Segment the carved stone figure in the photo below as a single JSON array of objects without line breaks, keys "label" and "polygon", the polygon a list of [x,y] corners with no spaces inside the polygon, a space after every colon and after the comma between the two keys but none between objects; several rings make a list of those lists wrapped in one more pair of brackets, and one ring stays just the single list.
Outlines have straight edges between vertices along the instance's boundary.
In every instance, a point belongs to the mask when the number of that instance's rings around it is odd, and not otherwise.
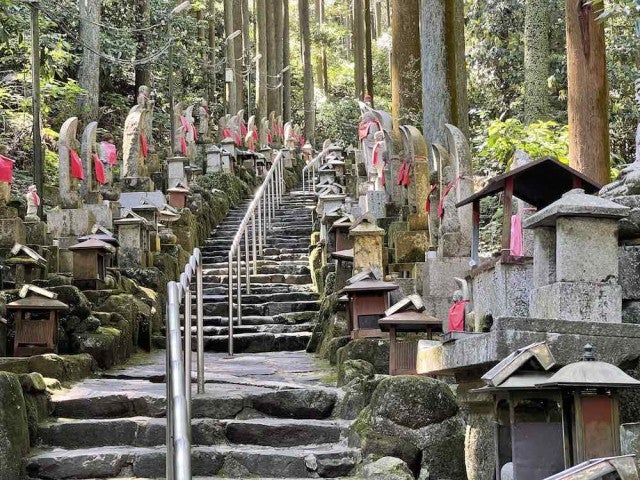
[{"label": "carved stone figure", "polygon": [[149,153],[149,144],[151,133],[149,116],[152,115],[150,109],[154,106],[149,97],[149,88],[145,86],[141,86],[139,92],[136,105],[132,107],[125,121],[125,125],[123,135],[123,161],[122,176],[126,178],[142,177],[146,175],[145,159]]},{"label": "carved stone figure", "polygon": [[79,190],[80,185],[80,181],[84,179],[84,169],[78,151],[80,145],[76,138],[76,134],[78,123],[78,117],[71,117],[64,122],[60,130],[58,147],[59,153],[59,189],[61,204],[62,208],[80,208],[82,203]]},{"label": "carved stone figure", "polygon": [[198,108],[198,126],[197,128],[200,142],[205,144],[205,141],[209,139],[209,118],[210,120],[207,101],[201,98],[200,104]]},{"label": "carved stone figure", "polygon": [[25,198],[27,202],[26,221],[39,221],[38,210],[40,203],[40,199],[35,185],[29,186],[25,195]]}]

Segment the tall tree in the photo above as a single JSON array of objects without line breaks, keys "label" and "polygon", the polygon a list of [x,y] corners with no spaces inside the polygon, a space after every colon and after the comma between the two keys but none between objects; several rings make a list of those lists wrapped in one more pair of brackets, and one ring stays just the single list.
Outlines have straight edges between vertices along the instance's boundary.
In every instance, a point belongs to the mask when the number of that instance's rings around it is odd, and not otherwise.
[{"label": "tall tree", "polygon": [[566,0],[567,73],[568,87],[569,157],[571,166],[597,182],[606,183],[610,180],[610,143],[608,123],[608,90],[606,64],[604,27],[602,22],[597,21],[597,12],[588,0]]},{"label": "tall tree", "polygon": [[257,69],[256,80],[256,105],[257,119],[260,121],[268,115],[267,102],[267,95],[268,89],[267,78],[267,33],[266,10],[266,0],[256,0],[257,44],[257,50],[258,60],[256,65]]},{"label": "tall tree", "polygon": [[313,70],[311,60],[311,40],[309,20],[309,0],[299,0],[298,6],[299,10],[299,21],[304,79],[303,94],[304,116],[304,135],[307,141],[313,146],[315,142],[315,121],[314,88]]},{"label": "tall tree", "polygon": [[235,44],[234,40],[229,38],[234,31],[234,17],[233,13],[234,7],[234,0],[224,0],[224,16],[225,38],[225,66],[226,70],[231,72],[232,81],[228,82],[225,73],[226,95],[226,112],[234,115],[238,110],[236,101],[237,99],[236,92],[235,69]]},{"label": "tall tree", "polygon": [[392,112],[394,124],[394,130],[397,131],[400,124],[414,122],[421,108],[420,59],[420,30],[419,26],[420,12],[420,0],[392,0],[393,15],[391,16],[392,38],[391,71],[392,103]]},{"label": "tall tree", "polygon": [[242,20],[242,50],[243,54],[242,65],[242,77],[243,84],[246,80],[246,89],[243,96],[243,105],[245,105],[247,109],[247,117],[252,114],[253,106],[251,99],[253,93],[250,91],[251,87],[251,83],[250,79],[251,73],[251,61],[253,57],[253,46],[251,42],[251,13],[249,7],[249,0],[241,0]]},{"label": "tall tree", "polygon": [[468,108],[466,86],[466,67],[465,56],[463,3],[458,0],[423,0],[421,12],[421,49],[423,124],[424,136],[432,143],[445,144],[446,135],[445,124],[452,123],[468,135]]},{"label": "tall tree", "polygon": [[242,33],[233,39],[234,47],[234,90],[236,99],[235,101],[237,110],[243,109],[245,104],[244,66],[245,52],[244,43],[245,39],[248,35],[245,31],[245,24],[243,20],[243,15],[242,0],[233,0],[233,32],[238,31]]},{"label": "tall tree", "polygon": [[[146,57],[148,53],[148,41],[146,28],[150,26],[150,15],[149,0],[135,0],[135,24],[138,28],[135,34],[136,48],[136,58],[139,59]],[[150,64],[145,63],[143,64],[138,64],[134,67],[135,83],[135,91],[138,92],[140,86],[145,85],[150,86],[151,74]]]},{"label": "tall tree", "polygon": [[275,55],[276,55],[275,64],[276,78],[274,78],[276,102],[276,114],[281,116],[283,112],[282,87],[283,54],[283,4],[278,0],[273,1],[274,23],[274,33]]},{"label": "tall tree", "polygon": [[207,99],[210,106],[215,102],[216,80],[216,47],[215,0],[208,0],[207,14],[208,28],[208,67],[207,82]]},{"label": "tall tree", "polygon": [[364,51],[366,82],[366,92],[371,96],[371,100],[373,103],[374,91],[373,69],[372,48],[372,16],[370,0],[364,0],[364,43]]},{"label": "tall tree", "polygon": [[[324,76],[322,71],[323,67],[321,56],[322,56],[322,45],[318,44],[318,51],[315,55],[318,61],[314,63],[315,72],[316,86],[320,91],[325,92],[326,90],[323,80]],[[321,0],[315,0],[314,5],[314,17],[317,31],[320,31],[323,23],[322,12]]]},{"label": "tall tree", "polygon": [[276,50],[280,47],[275,44],[276,39],[275,26],[275,13],[273,7],[273,0],[269,0],[266,10],[267,50],[267,116],[273,112],[277,112],[278,95],[277,94],[277,57]]},{"label": "tall tree", "polygon": [[536,121],[548,119],[550,114],[549,92],[547,86],[550,67],[549,35],[550,31],[550,5],[549,0],[526,0],[525,5],[524,63],[524,120],[527,125]]},{"label": "tall tree", "polygon": [[354,78],[355,96],[359,99],[363,98],[365,89],[364,50],[364,27],[363,4],[363,0],[353,0],[353,25],[352,29],[353,45],[354,71]]},{"label": "tall tree", "polygon": [[283,77],[283,120],[286,122],[291,120],[291,81],[290,58],[290,23],[289,0],[282,0],[283,4],[283,62],[284,68]]},{"label": "tall tree", "polygon": [[80,108],[84,125],[93,120],[97,120],[99,113],[100,75],[100,58],[97,52],[100,51],[100,0],[79,0],[80,24],[80,39],[84,46],[82,59],[78,74],[78,83],[86,92],[80,99]]}]

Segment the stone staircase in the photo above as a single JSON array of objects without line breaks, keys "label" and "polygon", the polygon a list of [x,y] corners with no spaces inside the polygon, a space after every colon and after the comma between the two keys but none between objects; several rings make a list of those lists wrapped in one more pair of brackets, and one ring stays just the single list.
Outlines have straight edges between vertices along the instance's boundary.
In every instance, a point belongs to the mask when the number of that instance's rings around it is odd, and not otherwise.
[{"label": "stone staircase", "polygon": [[[235,209],[213,234],[203,251],[205,267],[205,354],[207,394],[192,397],[192,471],[194,478],[211,479],[234,478],[336,478],[350,475],[360,460],[360,451],[346,446],[346,431],[351,422],[333,418],[334,407],[340,399],[340,390],[322,385],[320,379],[329,373],[312,357],[303,351],[310,336],[318,305],[317,295],[311,291],[308,263],[310,216],[306,207],[313,202],[309,197],[290,195],[285,200],[258,267],[258,275],[252,276],[252,294],[243,296],[243,325],[235,327],[235,350],[242,353],[230,358],[225,355],[227,347],[227,250],[244,213],[242,208]],[[33,480],[119,478],[141,479],[164,478],[166,449],[165,444],[164,351],[152,353],[140,363],[107,372],[101,378],[89,379],[52,397],[53,421],[39,426],[39,446],[26,461],[27,473]]]}]

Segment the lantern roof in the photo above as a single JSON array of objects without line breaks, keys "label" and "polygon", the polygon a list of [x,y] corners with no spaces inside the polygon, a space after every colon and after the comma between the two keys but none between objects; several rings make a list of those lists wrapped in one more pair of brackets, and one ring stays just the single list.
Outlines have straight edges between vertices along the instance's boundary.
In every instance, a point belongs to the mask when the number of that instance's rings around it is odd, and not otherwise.
[{"label": "lantern roof", "polygon": [[480,378],[489,386],[495,387],[501,386],[504,382],[522,369],[525,369],[541,371],[549,371],[555,364],[555,360],[546,342],[537,342],[514,351],[506,357]]},{"label": "lantern roof", "polygon": [[68,305],[57,300],[57,294],[46,289],[29,284],[25,284],[19,291],[19,299],[12,302],[6,305],[7,309],[20,310],[61,310],[68,309]]},{"label": "lantern roof", "polygon": [[593,480],[605,478],[609,478],[609,474],[614,473],[618,474],[617,478],[624,480],[638,480],[638,471],[635,462],[635,455],[625,455],[623,456],[609,457],[593,459],[588,460],[556,474],[548,477],[544,480]]},{"label": "lantern roof", "polygon": [[36,251],[22,244],[16,243],[11,250],[11,257],[4,261],[8,264],[34,264],[43,267],[47,265],[47,260],[36,252]]},{"label": "lantern roof", "polygon": [[72,251],[85,250],[98,250],[113,254],[116,252],[115,247],[105,242],[95,238],[90,238],[77,244],[70,246],[68,249]]},{"label": "lantern roof", "polygon": [[343,250],[332,252],[331,255],[332,257],[339,260],[348,261],[353,261],[354,257],[354,249],[345,249],[347,250]]},{"label": "lantern roof", "polygon": [[380,280],[374,280],[368,279],[366,280],[358,281],[343,288],[340,293],[372,292],[385,292],[395,290],[400,287],[396,284]]},{"label": "lantern roof", "polygon": [[355,219],[353,215],[349,214],[347,214],[342,217],[334,222],[330,229],[330,231],[335,229],[342,228],[347,228],[347,229],[351,227]]},{"label": "lantern roof", "polygon": [[422,298],[417,294],[412,294],[405,297],[396,303],[385,311],[385,316],[389,316],[396,313],[408,311],[421,312],[425,310],[425,307]]},{"label": "lantern roof", "polygon": [[412,310],[407,310],[387,315],[378,321],[381,331],[389,331],[391,326],[396,326],[396,331],[403,332],[423,332],[427,329],[442,331],[442,321],[422,311]]}]

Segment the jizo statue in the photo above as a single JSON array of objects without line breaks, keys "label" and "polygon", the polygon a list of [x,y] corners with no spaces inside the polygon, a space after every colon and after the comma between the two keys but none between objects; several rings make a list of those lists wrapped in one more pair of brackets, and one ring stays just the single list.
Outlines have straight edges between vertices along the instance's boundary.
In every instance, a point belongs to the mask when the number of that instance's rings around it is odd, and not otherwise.
[{"label": "jizo statue", "polygon": [[35,184],[28,187],[25,197],[27,203],[26,220],[39,220],[38,212],[38,208],[40,204],[40,199]]}]

